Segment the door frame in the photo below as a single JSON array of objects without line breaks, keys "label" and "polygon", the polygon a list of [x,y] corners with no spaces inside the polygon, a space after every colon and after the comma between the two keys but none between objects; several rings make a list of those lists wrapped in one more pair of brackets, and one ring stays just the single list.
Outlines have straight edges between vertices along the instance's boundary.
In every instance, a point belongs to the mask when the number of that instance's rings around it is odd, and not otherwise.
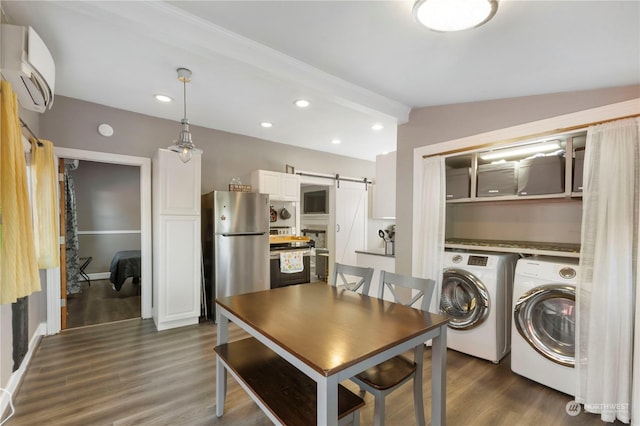
[{"label": "door frame", "polygon": [[[141,317],[144,319],[152,317],[152,232],[151,226],[152,220],[151,189],[151,162],[150,158],[58,147],[54,147],[54,153],[56,160],[60,158],[81,160],[122,165],[136,166],[140,168],[141,234],[141,275],[146,278],[141,281]],[[60,279],[60,267],[46,270],[47,294],[47,334],[57,334],[61,331],[60,302],[61,298]]]},{"label": "door frame", "polygon": [[[326,240],[325,241],[326,249],[329,250],[327,283],[330,283],[333,272],[335,260],[336,207],[335,208],[336,194],[335,195],[336,185],[335,181],[327,181],[329,177],[315,176],[308,176],[304,174],[300,176],[300,190],[302,194],[302,185],[309,186],[309,185],[326,187],[329,192],[328,196],[329,204],[329,209],[327,225],[327,231],[325,235]],[[298,214],[302,215],[301,209],[303,204],[299,203]],[[297,222],[301,225],[301,221]]]}]

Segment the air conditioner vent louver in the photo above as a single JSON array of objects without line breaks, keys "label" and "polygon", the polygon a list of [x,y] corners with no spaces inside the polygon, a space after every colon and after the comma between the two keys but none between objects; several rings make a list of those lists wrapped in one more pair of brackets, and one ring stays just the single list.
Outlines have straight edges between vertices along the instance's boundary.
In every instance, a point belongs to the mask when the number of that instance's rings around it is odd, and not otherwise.
[{"label": "air conditioner vent louver", "polygon": [[55,73],[55,64],[51,54],[42,40],[32,28],[6,24],[1,24],[0,29],[0,39],[2,39],[4,54],[1,72],[4,79],[10,82],[21,106],[26,109],[38,112],[43,112],[52,106],[54,95]]}]

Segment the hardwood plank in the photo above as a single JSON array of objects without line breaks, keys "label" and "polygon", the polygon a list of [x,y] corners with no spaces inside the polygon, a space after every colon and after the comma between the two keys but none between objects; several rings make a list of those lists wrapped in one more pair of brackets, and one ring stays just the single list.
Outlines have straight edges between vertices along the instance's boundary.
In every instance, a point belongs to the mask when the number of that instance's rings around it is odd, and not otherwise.
[{"label": "hardwood plank", "polygon": [[[44,337],[35,352],[20,388],[14,398],[16,415],[7,422],[7,426],[41,425],[270,425],[270,421],[237,383],[230,378],[224,417],[215,417],[215,363],[216,327],[210,322],[182,328],[157,332],[151,320],[133,319],[104,325],[67,330],[58,335]],[[573,398],[511,373],[509,355],[498,365],[449,350],[447,357],[447,424],[455,426],[482,425],[602,425],[599,416],[582,412],[576,418],[566,415],[565,406]],[[386,425],[402,426],[415,424],[412,387],[408,384],[387,397]],[[428,348],[425,352],[423,388],[427,421],[430,422],[431,372],[431,352]],[[367,404],[361,411],[361,425],[373,425],[373,397],[367,393],[365,400]],[[230,341],[246,338],[244,331],[230,324]],[[347,381],[342,384],[354,393],[359,391],[354,384]]]},{"label": "hardwood plank", "polygon": [[101,324],[135,318],[139,318],[141,314],[141,298],[139,285],[133,284],[132,279],[128,279],[119,292],[115,290],[109,280],[92,280],[91,285],[85,281],[81,283],[81,293],[67,296],[67,329],[75,328]]}]

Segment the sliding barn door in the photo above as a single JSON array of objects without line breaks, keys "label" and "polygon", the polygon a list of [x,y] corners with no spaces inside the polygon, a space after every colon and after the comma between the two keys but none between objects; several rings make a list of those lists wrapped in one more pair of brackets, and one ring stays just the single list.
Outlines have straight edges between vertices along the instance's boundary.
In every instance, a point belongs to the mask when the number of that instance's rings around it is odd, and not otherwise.
[{"label": "sliding barn door", "polygon": [[364,250],[366,246],[366,231],[368,204],[368,196],[367,187],[362,183],[340,181],[335,193],[336,207],[335,205],[336,219],[335,256],[336,262],[352,265],[356,265],[356,255],[355,250]]}]

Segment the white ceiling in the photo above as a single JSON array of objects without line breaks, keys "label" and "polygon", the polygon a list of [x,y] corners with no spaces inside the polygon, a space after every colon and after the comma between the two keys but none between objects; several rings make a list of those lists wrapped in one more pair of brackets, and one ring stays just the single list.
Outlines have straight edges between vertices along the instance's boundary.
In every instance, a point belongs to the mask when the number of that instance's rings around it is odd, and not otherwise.
[{"label": "white ceiling", "polygon": [[[378,153],[396,150],[396,125],[407,122],[410,108],[492,99],[607,87],[640,83],[640,1],[536,1],[502,0],[495,18],[480,28],[454,33],[438,33],[419,26],[411,16],[412,1],[181,1],[170,2],[22,1],[1,1],[11,23],[33,26],[51,50],[56,64],[55,94],[176,121],[176,135],[167,136],[167,146],[177,137],[182,110],[182,84],[177,80],[176,67],[186,67],[193,71],[192,82],[187,85],[187,115],[192,124],[372,161]],[[151,95],[164,92],[178,101],[160,105]],[[293,106],[294,99],[308,98],[312,105],[304,111]],[[275,123],[269,130],[259,126],[261,120]],[[380,132],[370,130],[375,122],[386,126]],[[195,140],[197,146],[207,151],[207,141]],[[335,137],[343,141],[338,146],[330,143]]]}]

